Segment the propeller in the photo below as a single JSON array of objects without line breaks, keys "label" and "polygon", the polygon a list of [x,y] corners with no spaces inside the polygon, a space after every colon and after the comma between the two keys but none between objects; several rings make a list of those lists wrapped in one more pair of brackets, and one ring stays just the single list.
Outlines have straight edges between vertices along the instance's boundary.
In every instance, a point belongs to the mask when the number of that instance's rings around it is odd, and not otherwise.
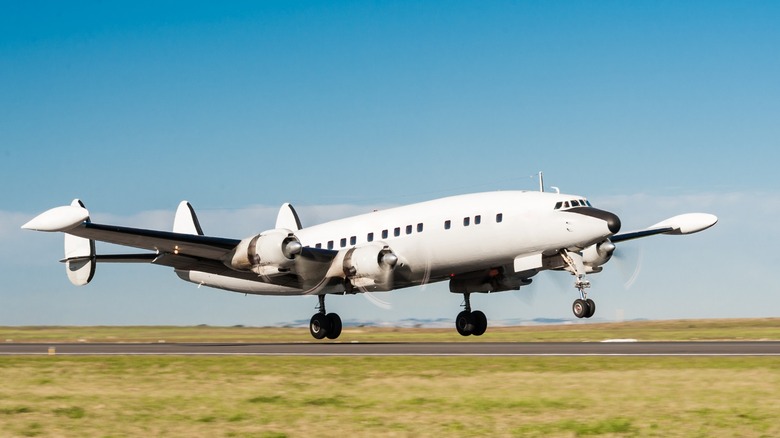
[{"label": "propeller", "polygon": [[361,287],[362,288],[358,288],[362,291],[362,296],[368,301],[377,307],[384,310],[392,310],[393,306],[390,302],[382,300],[374,293],[368,291]]},{"label": "propeller", "polygon": [[623,279],[623,286],[625,290],[630,290],[638,278],[641,272],[643,262],[644,254],[643,250],[641,246],[625,245],[621,245],[619,249],[616,249],[613,255],[617,267],[620,272]]}]

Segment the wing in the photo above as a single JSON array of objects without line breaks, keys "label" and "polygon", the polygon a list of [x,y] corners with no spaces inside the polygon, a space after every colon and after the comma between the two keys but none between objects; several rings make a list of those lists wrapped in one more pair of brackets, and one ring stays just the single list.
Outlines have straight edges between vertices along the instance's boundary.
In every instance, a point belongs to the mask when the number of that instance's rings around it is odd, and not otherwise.
[{"label": "wing", "polygon": [[[186,233],[162,231],[93,223],[89,219],[89,214],[82,204],[75,202],[71,206],[59,207],[47,211],[28,222],[21,228],[43,231],[59,231],[76,237],[152,251],[152,253],[107,255],[81,254],[75,257],[67,257],[62,261],[73,262],[94,259],[95,261],[119,263],[142,262],[172,267],[176,269],[198,271],[230,277],[302,289],[302,293],[316,293],[328,284],[327,277],[338,251],[304,247],[295,255],[293,267],[287,272],[272,276],[260,275],[248,270],[231,269],[226,263],[235,252],[241,240]],[[190,206],[191,220],[197,225],[197,220]],[[200,227],[196,225],[193,229],[200,233]]]},{"label": "wing", "polygon": [[716,216],[704,213],[689,213],[670,218],[645,229],[614,235],[609,239],[614,243],[626,241],[659,234],[681,235],[688,234],[692,234],[709,228],[716,224],[718,220]]}]

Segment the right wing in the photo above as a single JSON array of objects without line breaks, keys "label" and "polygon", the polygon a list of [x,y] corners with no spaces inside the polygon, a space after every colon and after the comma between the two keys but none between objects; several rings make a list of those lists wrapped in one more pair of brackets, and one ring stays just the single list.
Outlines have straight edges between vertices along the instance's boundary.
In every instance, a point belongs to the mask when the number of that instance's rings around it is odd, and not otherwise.
[{"label": "right wing", "polygon": [[659,234],[679,235],[692,234],[706,229],[711,227],[717,223],[718,218],[712,214],[702,213],[689,213],[670,218],[645,229],[614,235],[609,240],[616,243]]}]

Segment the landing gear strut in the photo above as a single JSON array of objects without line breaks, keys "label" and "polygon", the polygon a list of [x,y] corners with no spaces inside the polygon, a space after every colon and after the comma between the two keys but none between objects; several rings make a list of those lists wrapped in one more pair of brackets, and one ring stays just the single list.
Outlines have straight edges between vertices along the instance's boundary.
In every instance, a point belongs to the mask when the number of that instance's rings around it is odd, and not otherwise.
[{"label": "landing gear strut", "polygon": [[574,315],[578,318],[591,318],[595,313],[596,307],[595,302],[591,299],[587,298],[587,294],[586,289],[590,288],[590,282],[584,277],[585,268],[582,261],[582,256],[577,253],[571,253],[565,250],[561,250],[560,254],[567,266],[569,271],[576,276],[575,287],[580,293],[581,298],[574,301],[572,308]]},{"label": "landing gear strut", "polygon": [[319,300],[318,313],[314,314],[310,321],[310,334],[316,339],[322,339],[326,337],[329,339],[335,339],[340,336],[342,329],[342,321],[338,314],[334,313],[327,314],[325,308],[325,295],[318,295]]},{"label": "landing gear strut", "polygon": [[470,303],[470,293],[464,293],[465,306],[465,310],[459,313],[456,318],[455,323],[456,328],[459,334],[463,336],[470,336],[468,335],[481,336],[486,331],[487,325],[487,319],[484,313],[480,311],[472,311]]}]

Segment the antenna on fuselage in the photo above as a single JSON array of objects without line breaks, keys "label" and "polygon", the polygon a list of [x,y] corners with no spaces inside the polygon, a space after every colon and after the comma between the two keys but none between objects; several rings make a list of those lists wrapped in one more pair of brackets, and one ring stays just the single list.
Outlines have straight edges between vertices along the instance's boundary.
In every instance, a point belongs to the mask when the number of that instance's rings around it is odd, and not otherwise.
[{"label": "antenna on fuselage", "polygon": [[543,172],[541,171],[538,172],[539,182],[540,192],[544,192],[544,187]]}]

